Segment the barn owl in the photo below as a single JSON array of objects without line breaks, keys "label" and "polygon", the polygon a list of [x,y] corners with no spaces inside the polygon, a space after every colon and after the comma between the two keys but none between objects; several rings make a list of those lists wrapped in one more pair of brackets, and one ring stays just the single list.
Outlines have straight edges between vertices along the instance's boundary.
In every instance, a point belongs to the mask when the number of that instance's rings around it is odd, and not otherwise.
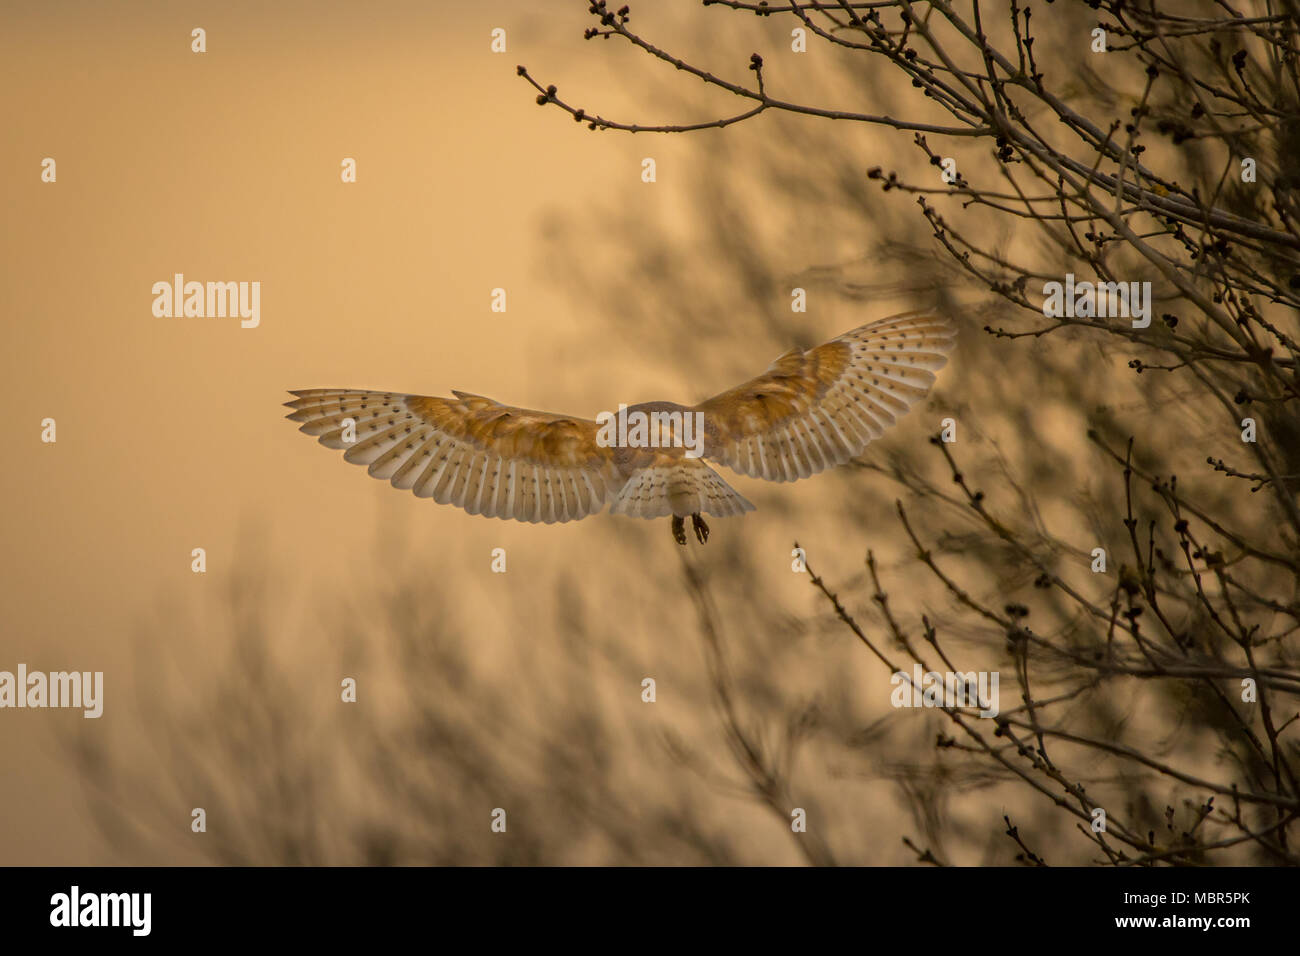
[{"label": "barn owl", "polygon": [[710,533],[702,515],[733,516],[755,508],[705,462],[720,463],[744,475],[782,482],[808,477],[857,456],[928,392],[955,342],[955,328],[945,318],[911,312],[864,325],[810,350],[793,349],[775,360],[762,375],[693,406],[654,401],[603,413],[594,420],[506,406],[486,397],[453,390],[454,399],[343,388],[293,390],[289,418],[327,447],[345,450],[345,460],[368,466],[369,474],[422,497],[456,505],[469,513],[533,523],[567,522],[598,513],[612,500],[611,513],[647,518],[671,516],[674,541],[686,545],[684,518],[690,515],[695,535],[702,545]]}]

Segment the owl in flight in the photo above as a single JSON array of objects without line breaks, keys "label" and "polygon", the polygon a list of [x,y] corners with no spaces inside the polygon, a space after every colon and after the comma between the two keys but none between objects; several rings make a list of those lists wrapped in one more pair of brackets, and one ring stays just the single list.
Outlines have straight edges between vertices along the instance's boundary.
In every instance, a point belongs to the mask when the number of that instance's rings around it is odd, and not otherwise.
[{"label": "owl in flight", "polygon": [[490,517],[546,524],[575,520],[600,512],[608,499],[613,513],[645,518],[671,516],[674,540],[685,546],[684,518],[690,515],[698,541],[705,543],[710,530],[701,515],[732,516],[755,509],[705,462],[717,462],[748,476],[783,482],[807,477],[852,459],[927,394],[955,341],[956,330],[948,320],[923,313],[910,313],[865,324],[807,352],[796,348],[776,359],[762,375],[691,407],[660,401],[625,407],[592,420],[507,406],[482,396],[456,391],[448,398],[337,388],[293,390],[289,418],[327,447],[345,450],[345,460],[368,466],[369,474],[417,495]]}]

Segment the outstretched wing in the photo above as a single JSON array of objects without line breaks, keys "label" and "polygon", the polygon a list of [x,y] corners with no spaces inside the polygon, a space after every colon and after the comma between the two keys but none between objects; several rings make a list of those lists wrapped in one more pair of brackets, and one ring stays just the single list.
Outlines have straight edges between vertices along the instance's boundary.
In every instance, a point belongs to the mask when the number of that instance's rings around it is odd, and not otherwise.
[{"label": "outstretched wing", "polygon": [[880,320],[851,331],[809,351],[793,350],[780,357],[759,377],[709,399],[694,408],[704,414],[706,440],[703,455],[746,475],[784,482],[807,477],[857,456],[928,392],[955,342],[956,329],[945,319],[919,312]]},{"label": "outstretched wing", "polygon": [[296,397],[285,405],[295,410],[287,416],[326,447],[345,450],[345,460],[368,466],[369,474],[439,503],[451,503],[473,514],[547,524],[579,519],[601,511],[608,496],[620,488],[612,463],[612,449],[597,444],[597,422],[507,406],[486,398],[456,391],[454,399],[347,389],[310,389],[290,392]]}]

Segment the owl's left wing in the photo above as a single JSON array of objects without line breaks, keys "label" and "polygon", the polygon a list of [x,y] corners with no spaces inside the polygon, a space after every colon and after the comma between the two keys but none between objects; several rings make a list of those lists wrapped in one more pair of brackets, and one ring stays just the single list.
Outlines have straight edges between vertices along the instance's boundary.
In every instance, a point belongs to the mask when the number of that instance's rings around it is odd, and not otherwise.
[{"label": "owl's left wing", "polygon": [[795,349],[779,358],[760,376],[696,405],[695,410],[704,413],[705,435],[704,456],[746,475],[777,481],[790,481],[809,476],[853,458],[927,394],[955,341],[956,330],[948,320],[924,313],[911,313],[880,320],[853,330],[808,351]]},{"label": "owl's left wing", "polygon": [[440,503],[451,503],[470,513],[534,523],[566,522],[597,513],[623,483],[614,470],[612,450],[597,443],[598,425],[595,421],[507,406],[480,396],[454,391],[455,399],[349,389],[293,390],[289,418],[327,447],[345,450],[345,460],[367,466],[370,475]]}]

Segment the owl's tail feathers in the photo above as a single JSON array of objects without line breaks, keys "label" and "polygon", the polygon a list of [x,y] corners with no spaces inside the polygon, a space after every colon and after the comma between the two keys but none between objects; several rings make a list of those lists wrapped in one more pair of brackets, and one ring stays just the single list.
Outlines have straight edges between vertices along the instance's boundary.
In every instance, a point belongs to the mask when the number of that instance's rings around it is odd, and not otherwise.
[{"label": "owl's tail feathers", "polygon": [[739,515],[756,509],[752,504],[727,484],[725,480],[700,459],[682,457],[677,459],[648,466],[638,471],[628,479],[614,500],[610,513],[646,518],[656,518],[670,515],[683,517],[694,514],[707,514],[721,517]]}]

